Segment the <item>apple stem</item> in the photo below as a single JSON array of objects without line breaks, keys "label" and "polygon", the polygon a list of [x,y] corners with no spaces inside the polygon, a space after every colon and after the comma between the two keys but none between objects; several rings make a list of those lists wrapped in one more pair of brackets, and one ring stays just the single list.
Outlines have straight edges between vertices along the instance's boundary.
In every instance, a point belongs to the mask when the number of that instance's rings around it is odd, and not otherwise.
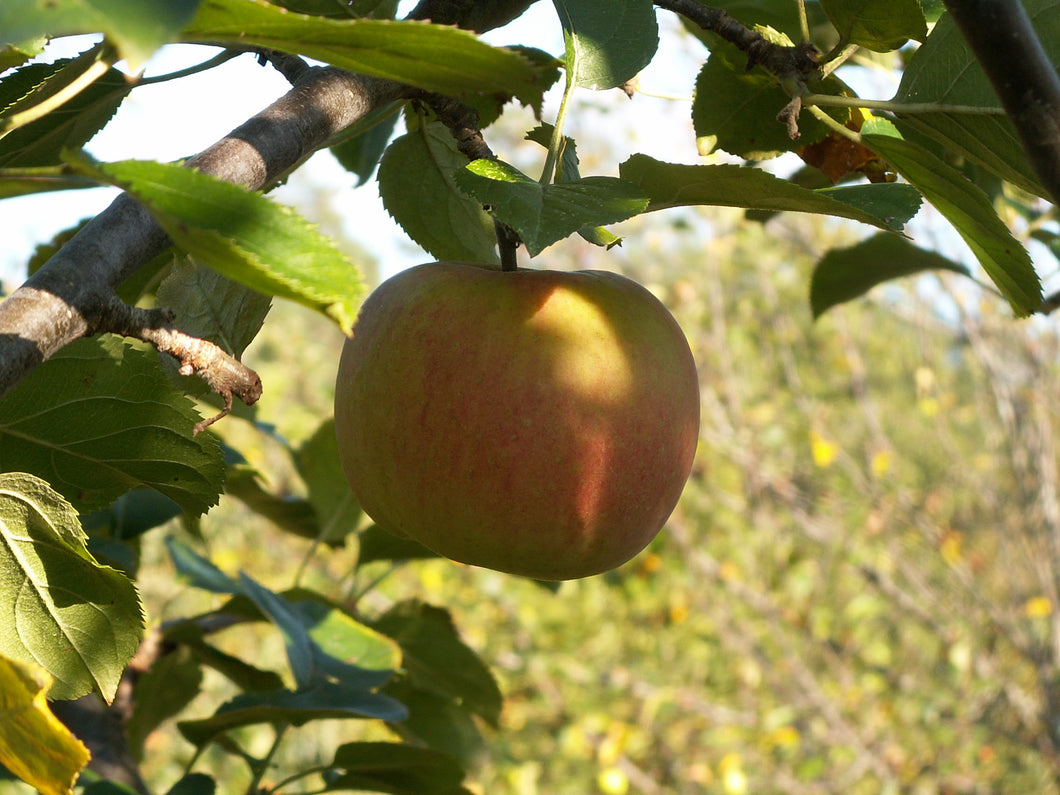
[{"label": "apple stem", "polygon": [[520,241],[517,233],[506,224],[494,218],[494,226],[497,239],[502,271],[516,271],[518,267],[517,258],[517,248]]}]

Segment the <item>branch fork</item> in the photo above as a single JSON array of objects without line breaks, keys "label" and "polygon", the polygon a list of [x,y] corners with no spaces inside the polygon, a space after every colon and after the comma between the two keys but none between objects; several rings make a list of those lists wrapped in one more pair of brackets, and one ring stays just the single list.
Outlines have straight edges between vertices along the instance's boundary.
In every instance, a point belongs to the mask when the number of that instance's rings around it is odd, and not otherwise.
[{"label": "branch fork", "polygon": [[238,397],[246,405],[253,405],[262,396],[262,383],[258,374],[211,341],[192,336],[181,331],[174,326],[175,314],[169,309],[144,309],[130,306],[115,299],[107,308],[96,330],[115,333],[149,342],[159,351],[173,356],[179,363],[178,373],[185,376],[197,375],[204,380],[211,390],[225,401],[221,412],[196,424],[192,433],[196,435],[231,412],[234,397]]}]

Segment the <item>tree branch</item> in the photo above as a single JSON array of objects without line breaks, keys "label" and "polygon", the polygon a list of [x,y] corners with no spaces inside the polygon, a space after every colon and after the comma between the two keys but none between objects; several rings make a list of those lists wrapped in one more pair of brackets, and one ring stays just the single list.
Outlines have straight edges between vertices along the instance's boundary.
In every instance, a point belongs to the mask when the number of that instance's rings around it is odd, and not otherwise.
[{"label": "tree branch", "polygon": [[705,30],[709,30],[734,45],[748,55],[747,71],[759,65],[778,79],[796,78],[800,80],[817,71],[817,48],[808,42],[789,47],[771,43],[759,33],[747,27],[729,15],[727,11],[704,5],[696,0],[654,0],[655,5],[683,16]]},{"label": "tree branch", "polygon": [[[170,245],[168,237],[144,208],[124,194],[91,221],[21,287],[0,304],[0,398],[43,361],[74,340],[106,329],[108,311],[113,311],[114,290],[137,269]],[[253,190],[267,186],[295,168],[336,134],[388,102],[407,96],[409,87],[391,81],[359,75],[328,67],[302,70],[299,59],[272,58],[287,78],[298,80],[287,94],[202,153],[188,160],[186,166]],[[408,16],[481,32],[504,24],[523,13],[535,0],[422,0]]]},{"label": "tree branch", "polygon": [[[21,287],[0,304],[0,397],[49,356],[74,340],[106,330],[113,324],[114,290],[139,267],[170,246],[169,238],[144,208],[124,194],[91,221]],[[188,160],[185,165],[252,190],[267,186],[305,160],[334,135],[380,106],[401,97],[408,89],[400,84],[330,68],[311,68],[288,93],[202,153]]]},{"label": "tree branch", "polygon": [[50,702],[52,711],[89,749],[92,757],[88,768],[105,780],[124,785],[143,795],[149,795],[149,791],[129,750],[124,734],[121,716],[105,704],[98,695],[90,694],[76,700]]},{"label": "tree branch", "polygon": [[234,396],[247,405],[253,405],[262,395],[262,383],[257,373],[231,356],[215,343],[186,334],[173,326],[174,313],[167,309],[144,309],[128,306],[115,298],[101,320],[100,330],[140,339],[154,345],[158,351],[174,356],[180,364],[179,373],[186,376],[197,375],[205,381],[212,391],[224,398],[224,407],[220,413],[196,424],[194,431],[196,435],[230,412]]},{"label": "tree branch", "polygon": [[945,5],[986,73],[1019,135],[1034,171],[1056,203],[1060,203],[1060,80],[1041,44],[1020,0],[944,0]]}]

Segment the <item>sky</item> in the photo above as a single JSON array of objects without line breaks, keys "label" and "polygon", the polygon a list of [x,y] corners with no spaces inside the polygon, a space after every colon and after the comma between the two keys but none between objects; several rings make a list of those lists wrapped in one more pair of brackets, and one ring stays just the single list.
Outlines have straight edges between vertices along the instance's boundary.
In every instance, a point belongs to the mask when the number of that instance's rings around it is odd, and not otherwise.
[{"label": "sky", "polygon": [[[85,147],[95,158],[105,161],[139,158],[166,161],[186,157],[205,148],[289,90],[289,85],[273,68],[260,66],[249,53],[204,74],[134,89],[110,123]],[[699,163],[689,119],[692,83],[706,53],[697,43],[670,40],[640,78],[645,92],[683,97],[678,101],[639,95],[632,103],[618,92],[579,92],[567,129],[577,138],[579,129],[585,129],[587,145],[593,136],[608,135],[614,167],[636,150],[673,162]],[[327,190],[349,221],[345,231],[376,259],[383,275],[431,259],[396,226],[381,205],[374,181],[354,190],[354,179],[325,152],[313,157],[290,184],[273,193],[275,199],[294,204],[309,190]],[[23,280],[25,264],[38,244],[106,207],[117,193],[115,189],[103,188],[77,191],[53,192],[5,200],[0,225],[0,279],[8,293]],[[552,3],[539,2],[514,23],[485,36],[492,44],[525,43],[562,56],[562,34]],[[204,46],[172,45],[161,50],[146,66],[146,76],[164,74],[206,60],[218,50]],[[72,56],[92,45],[91,37],[70,37],[53,41],[41,60]],[[552,120],[559,98],[558,89],[547,97],[543,119]],[[659,15],[665,31],[674,29],[670,15]]]}]

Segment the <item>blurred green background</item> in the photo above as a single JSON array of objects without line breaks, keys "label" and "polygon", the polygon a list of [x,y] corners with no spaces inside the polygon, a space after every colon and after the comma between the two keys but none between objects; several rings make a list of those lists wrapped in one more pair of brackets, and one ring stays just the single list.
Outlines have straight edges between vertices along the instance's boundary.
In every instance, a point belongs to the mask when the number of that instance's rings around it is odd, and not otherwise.
[{"label": "blurred green background", "polygon": [[[494,670],[505,698],[499,730],[481,726],[484,743],[453,736],[453,748],[474,758],[471,787],[485,795],[568,795],[642,793],[1059,793],[1060,640],[1057,590],[1060,542],[1056,468],[1058,337],[1052,322],[1014,322],[997,300],[964,282],[929,277],[884,287],[813,322],[807,302],[808,276],[819,249],[852,240],[849,228],[806,217],[782,217],[761,225],[722,211],[698,219],[710,241],[654,218],[629,231],[626,247],[609,255],[567,244],[545,254],[549,267],[622,269],[654,290],[672,309],[692,343],[701,374],[703,422],[696,464],[678,509],[650,548],[617,572],[548,589],[529,581],[439,560],[366,566],[354,588],[369,615],[410,597],[450,608],[460,633]],[[326,321],[282,302],[247,356],[266,384],[257,419],[296,446],[330,413],[340,336]],[[227,570],[246,569],[272,588],[286,587],[308,544],[280,532],[227,497],[201,524],[213,560]],[[215,428],[269,478],[268,489],[297,496],[302,488],[280,443],[235,417]],[[183,589],[159,548],[155,572],[141,571],[151,618],[157,621],[205,608],[206,596]],[[284,750],[300,765],[326,756],[336,737],[357,736],[364,727],[330,723],[301,730]],[[175,779],[191,748],[165,727],[148,738],[148,770],[163,780]],[[308,564],[304,584],[329,592],[347,578],[357,554],[354,547],[320,553]],[[229,650],[258,664],[284,657],[275,637],[249,646],[245,629]],[[210,714],[201,696],[190,712]]]}]

